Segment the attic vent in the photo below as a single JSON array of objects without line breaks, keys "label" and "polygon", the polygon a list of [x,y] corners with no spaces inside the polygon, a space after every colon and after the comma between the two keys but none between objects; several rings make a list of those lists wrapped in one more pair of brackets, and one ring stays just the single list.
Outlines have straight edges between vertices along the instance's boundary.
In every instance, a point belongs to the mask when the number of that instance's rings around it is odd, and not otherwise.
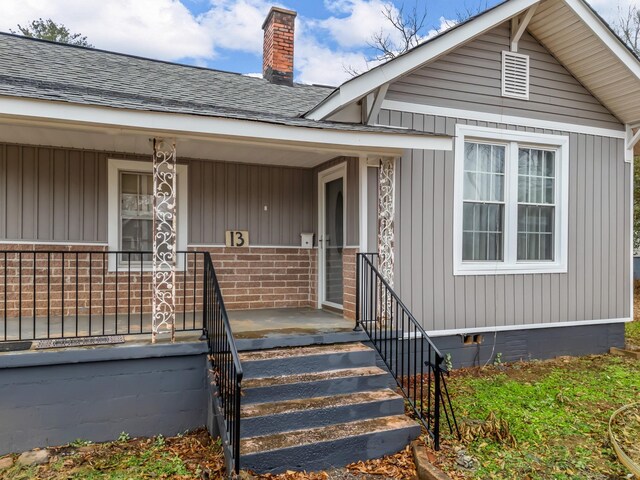
[{"label": "attic vent", "polygon": [[502,66],[502,95],[504,96],[529,99],[529,56],[507,51],[502,51],[502,57],[503,61]]}]

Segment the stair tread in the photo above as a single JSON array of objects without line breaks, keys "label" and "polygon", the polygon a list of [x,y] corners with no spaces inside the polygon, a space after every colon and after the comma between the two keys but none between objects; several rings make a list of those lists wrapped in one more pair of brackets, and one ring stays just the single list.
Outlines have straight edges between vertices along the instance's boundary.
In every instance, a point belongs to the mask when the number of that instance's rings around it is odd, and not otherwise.
[{"label": "stair tread", "polygon": [[352,437],[374,433],[380,433],[414,427],[418,424],[404,415],[390,416],[331,425],[317,428],[291,431],[269,435],[252,437],[241,440],[240,450],[245,455],[313,444],[323,442],[330,442]]},{"label": "stair tread", "polygon": [[353,405],[370,403],[394,399],[402,397],[390,389],[386,388],[377,390],[317,397],[289,400],[274,402],[258,403],[246,405],[241,408],[241,417],[244,418],[291,413],[326,408],[332,408]]},{"label": "stair tread", "polygon": [[267,350],[262,350],[243,352],[239,354],[241,362],[294,358],[299,356],[322,355],[367,351],[371,350],[371,348],[359,342],[355,343],[349,343],[328,345],[297,347],[292,347]]},{"label": "stair tread", "polygon": [[321,371],[322,372],[316,372],[268,377],[252,378],[243,380],[243,389],[300,383],[310,382],[352,377],[360,377],[380,375],[388,375],[388,372],[375,365],[370,367],[362,367]]}]

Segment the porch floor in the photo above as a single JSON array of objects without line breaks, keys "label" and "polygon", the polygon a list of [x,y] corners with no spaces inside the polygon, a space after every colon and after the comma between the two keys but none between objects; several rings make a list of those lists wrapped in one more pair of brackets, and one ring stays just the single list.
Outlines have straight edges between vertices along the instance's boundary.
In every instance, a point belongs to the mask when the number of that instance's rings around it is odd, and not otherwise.
[{"label": "porch floor", "polygon": [[232,330],[236,339],[254,339],[285,335],[311,335],[351,331],[354,325],[353,321],[345,319],[341,315],[321,310],[309,308],[276,308],[276,309],[242,310],[228,312]]},{"label": "porch floor", "polygon": [[[124,335],[126,341],[143,342],[150,338],[151,314],[132,314],[120,313],[117,318],[113,315],[100,316],[70,315],[65,317],[53,316],[47,321],[47,317],[23,318],[21,322],[16,318],[0,319],[0,340],[14,341],[65,337],[68,338],[104,335]],[[353,329],[353,321],[344,319],[341,315],[310,308],[280,308],[272,309],[228,311],[234,338],[244,343],[254,344],[262,339],[268,340],[277,338],[306,336],[313,337],[347,333]],[[200,337],[202,312],[178,312],[176,316],[176,338],[180,341],[191,341]],[[159,341],[166,341],[167,335],[161,335]]]}]

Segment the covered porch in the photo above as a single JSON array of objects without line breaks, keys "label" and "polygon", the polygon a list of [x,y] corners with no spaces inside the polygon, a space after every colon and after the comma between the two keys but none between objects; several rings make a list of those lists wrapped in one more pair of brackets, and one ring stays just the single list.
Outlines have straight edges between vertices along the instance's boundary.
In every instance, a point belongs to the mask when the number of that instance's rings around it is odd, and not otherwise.
[{"label": "covered porch", "polygon": [[379,250],[379,235],[387,235],[386,244],[390,251],[393,214],[393,163],[405,147],[450,149],[451,139],[386,128],[329,123],[317,126],[258,121],[137,111],[123,112],[94,107],[2,99],[0,165],[5,179],[6,204],[0,251],[0,343],[62,338],[146,335],[158,340],[197,335],[205,328],[208,270],[215,269],[224,304],[239,338],[264,338],[279,332],[315,334],[348,330],[353,324],[355,308],[355,256],[358,251]]}]

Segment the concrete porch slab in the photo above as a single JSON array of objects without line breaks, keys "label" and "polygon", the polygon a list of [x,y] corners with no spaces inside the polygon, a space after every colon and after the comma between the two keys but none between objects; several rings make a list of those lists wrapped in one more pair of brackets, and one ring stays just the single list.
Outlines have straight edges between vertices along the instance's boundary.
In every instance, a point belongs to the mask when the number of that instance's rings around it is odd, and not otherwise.
[{"label": "concrete porch slab", "polygon": [[229,317],[238,350],[242,351],[323,344],[357,342],[365,339],[363,332],[353,332],[354,322],[346,319],[340,315],[325,311],[311,308],[280,308],[276,309],[244,310],[228,312]]}]

